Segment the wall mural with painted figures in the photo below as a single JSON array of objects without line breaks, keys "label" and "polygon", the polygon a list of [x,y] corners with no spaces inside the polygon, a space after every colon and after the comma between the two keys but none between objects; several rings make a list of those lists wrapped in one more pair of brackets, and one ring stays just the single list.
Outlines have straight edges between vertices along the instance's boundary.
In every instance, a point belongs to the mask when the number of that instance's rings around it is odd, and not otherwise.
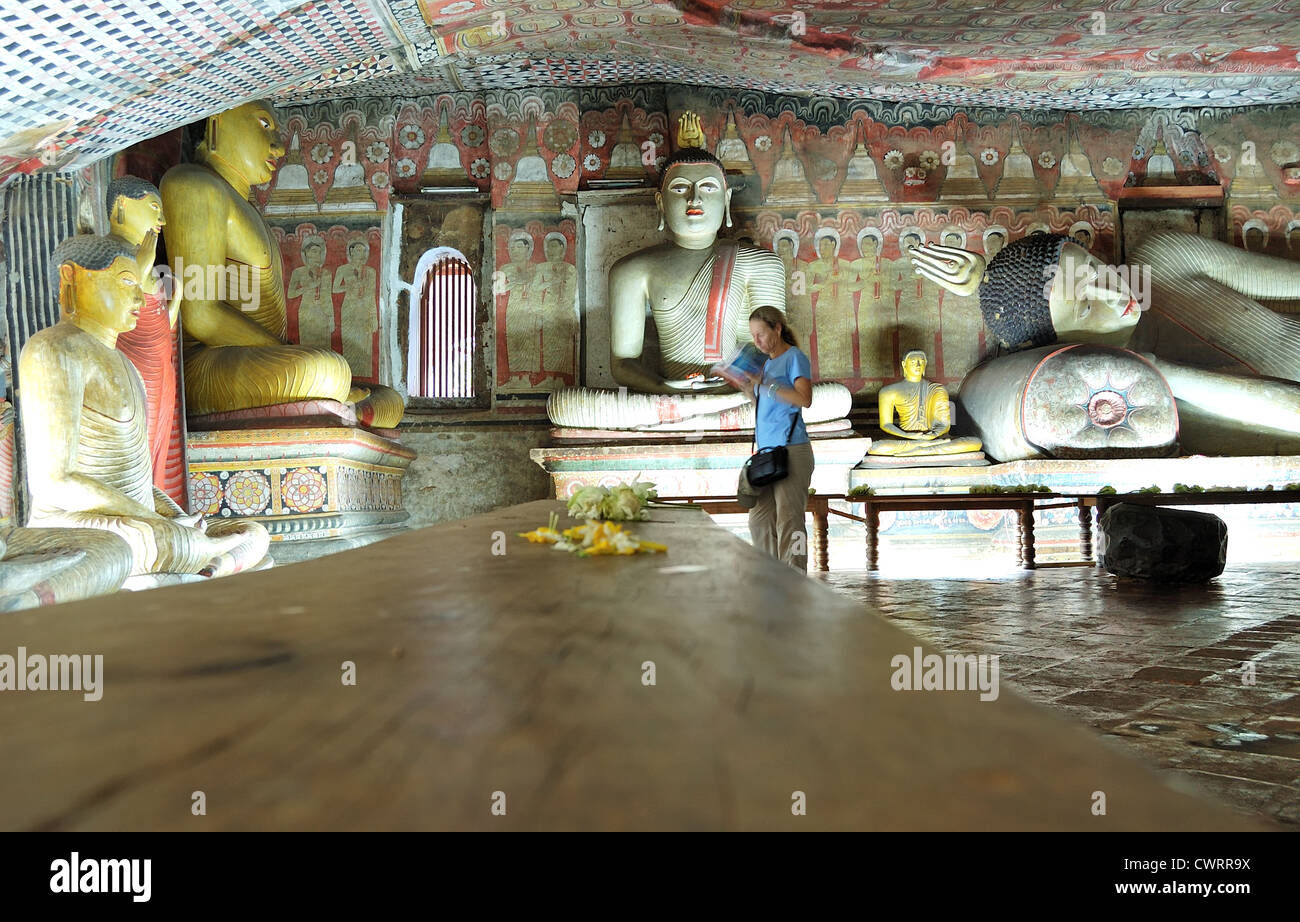
[{"label": "wall mural with painted figures", "polygon": [[355,379],[377,383],[379,362],[379,271],[381,263],[382,237],[379,226],[350,228],[339,224],[322,230],[315,223],[305,223],[289,229],[273,228],[280,243],[285,278],[290,340],[303,345],[330,349],[346,357]]},{"label": "wall mural with painted figures", "polygon": [[553,226],[534,220],[523,226],[495,225],[493,233],[496,249],[495,294],[496,298],[497,388],[498,393],[543,392],[577,384],[580,325],[577,284],[575,221],[567,220]]},{"label": "wall mural with painted figures", "polygon": [[[543,265],[575,267],[577,243],[561,197],[620,184],[655,185],[658,161],[672,150],[674,121],[687,109],[699,113],[707,147],[723,161],[734,189],[732,234],[773,248],[787,265],[790,320],[808,344],[819,378],[842,381],[863,398],[899,375],[898,361],[910,347],[930,352],[929,373],[953,389],[986,348],[975,301],[954,297],[915,276],[902,251],[920,242],[949,243],[987,254],[1037,229],[1067,234],[1106,262],[1117,258],[1115,199],[1126,186],[1220,184],[1226,189],[1230,232],[1236,245],[1300,259],[1300,107],[1066,112],[773,95],[762,91],[650,83],[636,86],[494,90],[414,97],[343,99],[284,106],[289,152],[274,185],[259,194],[271,221],[315,226],[378,224],[393,192],[414,196],[439,185],[488,191],[495,213],[492,241],[502,286],[495,296],[497,338],[490,375],[501,393],[545,392],[562,383],[584,383],[544,345],[541,315],[525,322],[523,304],[542,305],[536,274]],[[563,288],[572,272],[546,269],[545,317],[573,301]],[[286,273],[304,265],[296,230],[286,238]],[[346,262],[345,250],[330,250],[331,271]],[[607,341],[579,344],[592,355],[609,349]],[[372,242],[368,265],[377,269],[378,247]]]},{"label": "wall mural with painted figures", "polygon": [[1109,203],[1066,211],[1051,209],[1019,213],[1000,205],[985,213],[974,213],[964,208],[879,211],[799,211],[792,216],[764,209],[742,224],[738,232],[775,251],[787,269],[787,313],[792,327],[807,345],[818,380],[839,380],[856,393],[869,393],[900,376],[901,357],[912,349],[924,349],[930,358],[927,375],[954,388],[985,352],[985,333],[977,302],[951,295],[916,276],[904,251],[931,242],[970,250],[992,258],[1006,243],[1037,231],[1067,234],[1096,253],[1098,241],[1110,241],[1114,231]]}]

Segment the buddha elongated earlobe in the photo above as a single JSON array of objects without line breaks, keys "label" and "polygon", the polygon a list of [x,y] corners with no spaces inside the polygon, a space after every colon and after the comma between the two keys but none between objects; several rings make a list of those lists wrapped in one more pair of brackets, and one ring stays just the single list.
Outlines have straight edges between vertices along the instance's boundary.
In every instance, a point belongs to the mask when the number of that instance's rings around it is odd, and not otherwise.
[{"label": "buddha elongated earlobe", "polygon": [[659,219],[658,228],[659,231],[663,231],[665,228],[665,220],[663,214],[661,210]]},{"label": "buddha elongated earlobe", "polygon": [[733,223],[730,211],[729,199],[725,207],[725,226],[729,228],[733,226]]}]

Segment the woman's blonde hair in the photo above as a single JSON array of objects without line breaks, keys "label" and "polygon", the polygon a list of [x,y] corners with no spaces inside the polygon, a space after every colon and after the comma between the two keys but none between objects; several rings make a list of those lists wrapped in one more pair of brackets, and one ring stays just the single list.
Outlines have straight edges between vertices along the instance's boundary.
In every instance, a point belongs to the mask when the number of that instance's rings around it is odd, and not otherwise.
[{"label": "woman's blonde hair", "polygon": [[782,340],[791,346],[798,347],[798,342],[794,334],[791,330],[784,314],[780,309],[770,305],[765,305],[754,310],[749,317],[750,321],[761,320],[774,330],[780,324]]}]

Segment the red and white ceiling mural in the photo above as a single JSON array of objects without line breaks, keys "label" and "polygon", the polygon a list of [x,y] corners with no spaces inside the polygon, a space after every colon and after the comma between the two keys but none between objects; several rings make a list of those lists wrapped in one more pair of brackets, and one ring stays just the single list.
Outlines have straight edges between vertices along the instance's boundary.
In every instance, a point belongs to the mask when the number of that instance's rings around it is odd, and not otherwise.
[{"label": "red and white ceiling mural", "polygon": [[1032,109],[1072,110],[1230,106],[1300,101],[1300,0],[848,0],[801,3],[784,0],[314,0],[8,0],[0,15],[0,173],[81,166],[133,143],[254,97],[297,102],[330,97],[407,96],[456,91],[660,82],[755,89],[794,95]]}]

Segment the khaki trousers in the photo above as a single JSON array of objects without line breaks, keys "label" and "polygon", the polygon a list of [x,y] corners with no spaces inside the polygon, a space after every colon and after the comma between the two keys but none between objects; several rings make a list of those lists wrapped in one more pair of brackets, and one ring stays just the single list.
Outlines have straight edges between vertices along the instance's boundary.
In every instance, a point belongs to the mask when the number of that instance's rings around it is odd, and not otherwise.
[{"label": "khaki trousers", "polygon": [[807,572],[808,542],[805,521],[808,493],[814,466],[814,458],[811,444],[806,442],[787,446],[789,475],[784,480],[759,488],[757,503],[750,509],[748,521],[752,542],[755,547],[802,571]]}]

